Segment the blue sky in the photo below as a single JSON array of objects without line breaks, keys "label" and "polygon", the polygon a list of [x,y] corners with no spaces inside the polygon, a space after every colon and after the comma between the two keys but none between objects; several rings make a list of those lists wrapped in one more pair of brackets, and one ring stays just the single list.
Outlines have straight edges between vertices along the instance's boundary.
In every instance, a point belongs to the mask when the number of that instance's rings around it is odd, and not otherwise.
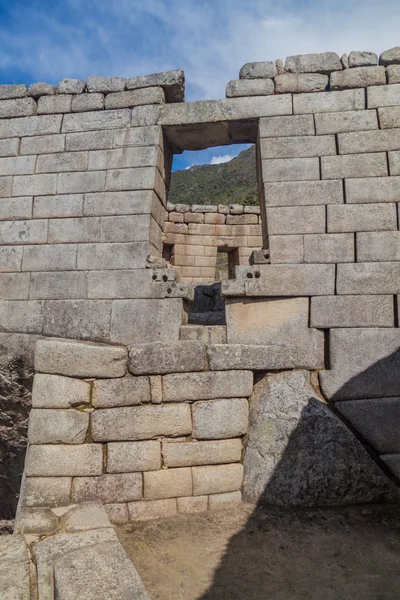
[{"label": "blue sky", "polygon": [[[284,59],[289,55],[311,52],[334,51],[340,54],[354,50],[371,50],[377,52],[400,44],[400,0],[387,0],[381,5],[375,0],[264,0],[0,0],[0,83],[27,83],[45,81],[55,84],[64,76],[85,79],[90,75],[119,75],[128,77],[177,68],[184,68],[187,84],[186,97],[189,101],[223,97],[228,80],[237,78],[240,67],[250,61]],[[174,166],[181,168],[236,154],[240,148],[230,146],[197,153],[188,153],[176,158]]]}]

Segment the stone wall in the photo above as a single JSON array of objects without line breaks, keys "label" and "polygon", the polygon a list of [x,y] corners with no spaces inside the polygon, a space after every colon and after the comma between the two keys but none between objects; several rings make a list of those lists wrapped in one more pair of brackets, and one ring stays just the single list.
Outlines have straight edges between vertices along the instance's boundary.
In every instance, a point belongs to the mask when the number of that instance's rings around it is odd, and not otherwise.
[{"label": "stone wall", "polygon": [[180,275],[182,282],[199,283],[214,283],[218,278],[216,273],[218,252],[225,252],[234,253],[231,261],[238,265],[247,265],[254,249],[259,249],[263,244],[260,219],[260,208],[253,206],[243,206],[238,204],[213,206],[207,205],[188,205],[167,203],[167,217],[165,225],[163,238],[164,244],[171,246],[171,259],[170,263]]}]

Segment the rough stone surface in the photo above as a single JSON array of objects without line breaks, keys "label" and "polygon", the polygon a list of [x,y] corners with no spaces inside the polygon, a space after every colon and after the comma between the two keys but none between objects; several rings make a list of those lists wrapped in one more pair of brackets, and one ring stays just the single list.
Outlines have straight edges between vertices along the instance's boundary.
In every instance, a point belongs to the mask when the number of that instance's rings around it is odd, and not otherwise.
[{"label": "rough stone surface", "polygon": [[400,397],[394,397],[392,398],[364,399],[336,402],[335,407],[353,426],[374,449],[379,453],[389,454],[400,453],[400,440],[398,434],[398,425],[400,417]]},{"label": "rough stone surface", "polygon": [[207,344],[222,343],[220,344],[226,343],[226,326],[211,326],[191,325],[181,326],[181,340],[198,340]]},{"label": "rough stone surface", "polygon": [[167,441],[163,442],[162,451],[165,465],[168,467],[176,467],[226,463],[232,463],[241,460],[242,444],[241,439],[226,439],[228,440],[199,442],[171,442]]},{"label": "rough stone surface", "polygon": [[26,96],[27,92],[27,87],[23,84],[0,84],[0,98],[1,100],[5,99],[9,99],[22,97]]},{"label": "rough stone surface", "polygon": [[126,90],[159,86],[163,88],[167,102],[180,102],[184,101],[185,81],[184,70],[179,69],[148,75],[131,78],[126,81]]},{"label": "rough stone surface", "polygon": [[127,406],[138,405],[142,403],[150,402],[150,385],[148,377],[131,377],[127,376],[122,378],[98,380],[94,382],[92,404],[96,408],[109,408],[121,406]]},{"label": "rough stone surface", "polygon": [[121,347],[100,345],[74,341],[45,339],[37,343],[35,355],[35,367],[39,372],[54,373],[70,376],[85,377],[122,377],[127,371],[127,350]]},{"label": "rough stone surface", "polygon": [[345,132],[352,132],[368,130],[378,130],[378,124],[377,115],[375,110],[366,110],[364,111],[358,110],[356,111],[348,111],[329,113],[320,113],[315,115],[315,125],[317,135],[338,133]]},{"label": "rough stone surface", "polygon": [[110,527],[111,525],[106,512],[102,505],[94,502],[87,502],[73,508],[63,515],[62,522],[66,532],[70,533]]},{"label": "rough stone surface", "polygon": [[230,399],[224,399],[208,401],[201,401],[193,404],[193,437],[199,439],[225,439],[240,436],[246,433],[248,425],[248,416],[249,410],[247,398],[232,398]]},{"label": "rough stone surface", "polygon": [[381,262],[400,261],[400,231],[386,231],[384,232],[371,232],[359,233],[357,236],[357,262]]},{"label": "rough stone surface", "polygon": [[56,91],[56,87],[50,84],[42,82],[37,82],[39,83],[34,83],[29,86],[28,91],[28,95],[36,99],[42,96],[49,95],[55,95]]},{"label": "rough stone surface", "polygon": [[247,63],[241,67],[239,75],[240,79],[246,79],[273,78],[275,75],[275,66],[274,62],[270,61],[266,61],[262,62],[253,62]]},{"label": "rough stone surface", "polygon": [[207,368],[206,348],[204,343],[199,341],[181,341],[174,344],[159,342],[154,342],[147,344],[130,346],[129,351],[129,371],[135,375],[152,374],[161,374],[181,372],[202,371]]},{"label": "rough stone surface", "polygon": [[326,233],[322,234],[313,234],[304,236],[304,262],[313,264],[318,263],[339,263],[354,262],[355,252],[354,241],[354,235],[351,233],[341,233],[329,234]]},{"label": "rough stone surface", "polygon": [[179,468],[177,469],[171,469],[145,472],[143,475],[144,479],[144,499],[149,500],[154,500],[172,498],[183,496],[188,496],[192,494],[192,468]]},{"label": "rough stone surface", "polygon": [[394,64],[400,64],[400,46],[398,46],[385,51],[380,55],[379,64],[387,66],[387,65]]},{"label": "rough stone surface", "polygon": [[[360,110],[365,109],[365,97],[364,90],[359,89],[353,90],[321,92],[317,94],[311,93],[300,94],[293,97],[293,110],[294,114],[318,113],[325,113]],[[373,107],[368,104],[369,109]],[[383,89],[381,87],[373,89]]]},{"label": "rough stone surface", "polygon": [[192,426],[191,421],[190,406],[186,404],[175,405],[145,406],[104,409],[95,412],[92,416],[92,438],[97,441],[142,440],[162,436],[169,436],[174,437],[191,433]]},{"label": "rough stone surface", "polygon": [[24,506],[31,507],[43,506],[50,507],[66,506],[70,503],[72,478],[68,477],[26,477],[23,483],[21,496],[22,496]]},{"label": "rough stone surface", "polygon": [[368,86],[385,85],[386,83],[386,71],[384,67],[380,66],[373,67],[369,66],[361,66],[356,68],[344,70],[340,72],[332,73],[330,79],[330,86],[332,90],[343,90],[351,88],[364,88]]},{"label": "rough stone surface", "polygon": [[167,499],[159,500],[128,503],[129,519],[132,520],[146,520],[158,518],[167,518],[175,516],[177,513],[177,502],[176,498],[171,498]]},{"label": "rough stone surface", "polygon": [[91,76],[88,78],[87,87],[89,92],[98,92],[103,93],[118,92],[124,90],[126,81],[126,79],[122,77],[107,77]]},{"label": "rough stone surface", "polygon": [[292,73],[322,73],[328,74],[333,71],[338,71],[342,69],[342,66],[338,55],[332,52],[325,52],[327,53],[312,54],[308,54],[292,56],[287,57],[285,64],[285,70]]},{"label": "rough stone surface", "polygon": [[207,494],[216,494],[236,491],[240,489],[243,481],[243,464],[233,464],[210,466],[205,466],[193,467],[193,495],[196,496]]},{"label": "rough stone surface", "polygon": [[339,203],[343,203],[343,193],[342,182],[338,180],[330,181],[310,181],[288,182],[281,182],[264,184],[266,206],[272,206],[317,205],[322,204]]},{"label": "rough stone surface", "polygon": [[374,66],[378,64],[378,57],[375,53],[371,52],[357,51],[353,51],[349,53],[348,59],[349,67],[351,68],[355,67],[359,67]]},{"label": "rough stone surface", "polygon": [[266,376],[257,383],[250,401],[251,410],[250,425],[244,460],[244,500],[284,506],[310,506],[342,505],[376,501],[393,498],[390,485],[363,447],[347,428],[319,399],[309,380],[309,374],[303,370]]},{"label": "rough stone surface", "polygon": [[29,447],[27,454],[27,458],[25,467],[26,475],[39,477],[43,476],[48,477],[77,476],[94,476],[102,474],[102,470],[103,454],[101,445],[95,444],[89,444],[65,446],[61,445],[34,445]]},{"label": "rough stone surface", "polygon": [[28,434],[28,440],[30,444],[83,444],[85,440],[89,424],[89,415],[81,411],[72,409],[68,410],[60,409],[32,409],[29,419]]},{"label": "rough stone surface", "polygon": [[58,89],[58,94],[82,94],[87,84],[83,81],[78,79],[68,78],[64,78],[59,82]]},{"label": "rough stone surface", "polygon": [[187,497],[181,497],[177,498],[177,508],[179,513],[184,514],[198,514],[207,511],[208,507],[208,496],[191,496]]},{"label": "rough stone surface", "polygon": [[389,468],[398,480],[400,479],[400,458],[399,454],[385,454],[380,456],[380,457],[383,461]]},{"label": "rough stone surface", "polygon": [[286,93],[317,92],[325,91],[329,82],[328,76],[315,73],[287,73],[275,77],[276,94]]},{"label": "rough stone surface", "polygon": [[346,264],[338,265],[337,282],[337,294],[398,294],[400,291],[400,266],[399,262],[387,262],[373,263],[366,263]]},{"label": "rough stone surface", "polygon": [[105,504],[104,507],[111,522],[118,525],[127,523],[129,519],[128,508],[127,503],[117,503],[115,504]]},{"label": "rough stone surface", "polygon": [[23,535],[0,535],[0,586],[1,594],[5,600],[30,600],[30,571],[29,558],[27,546]]},{"label": "rough stone surface", "polygon": [[323,296],[311,298],[310,326],[327,329],[337,327],[394,327],[394,317],[393,300],[392,296],[372,295],[374,296],[359,295],[354,296]]},{"label": "rough stone surface", "polygon": [[253,374],[249,371],[244,371],[240,372],[234,371],[226,371],[221,373],[213,372],[174,374],[166,375],[163,379],[163,398],[165,402],[175,402],[192,400],[237,397],[243,397],[248,396],[252,393]]},{"label": "rough stone surface", "polygon": [[240,79],[238,80],[233,80],[229,82],[226,88],[226,97],[230,98],[246,96],[261,96],[274,94],[275,85],[273,79]]},{"label": "rough stone surface", "polygon": [[330,369],[319,374],[322,392],[329,400],[376,398],[380,398],[400,395],[400,382],[398,375],[400,364],[400,331],[396,329],[385,329],[373,328],[367,329],[360,328],[356,329],[332,329],[330,333]]},{"label": "rough stone surface", "polygon": [[50,534],[56,532],[58,528],[58,518],[52,511],[47,508],[24,508],[19,511],[14,527],[15,533],[31,534],[35,534],[39,535],[44,534]]},{"label": "rough stone surface", "polygon": [[161,468],[161,449],[159,441],[142,441],[138,442],[112,442],[107,445],[107,473],[117,473],[147,471],[155,471]]},{"label": "rough stone surface", "polygon": [[241,505],[242,499],[242,495],[240,491],[236,491],[219,494],[213,494],[209,496],[209,511],[228,510],[236,508]]}]

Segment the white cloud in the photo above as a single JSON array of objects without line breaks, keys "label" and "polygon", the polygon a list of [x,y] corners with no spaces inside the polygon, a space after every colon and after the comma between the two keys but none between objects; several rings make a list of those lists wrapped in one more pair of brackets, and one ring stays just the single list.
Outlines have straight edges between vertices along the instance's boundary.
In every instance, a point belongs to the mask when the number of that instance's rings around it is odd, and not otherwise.
[{"label": "white cloud", "polygon": [[229,162],[234,158],[236,158],[232,155],[227,154],[225,155],[217,156],[213,156],[210,162],[211,165],[213,165],[225,163]]},{"label": "white cloud", "polygon": [[188,170],[192,168],[194,165],[193,163],[192,165],[190,165],[186,166],[184,170]]}]

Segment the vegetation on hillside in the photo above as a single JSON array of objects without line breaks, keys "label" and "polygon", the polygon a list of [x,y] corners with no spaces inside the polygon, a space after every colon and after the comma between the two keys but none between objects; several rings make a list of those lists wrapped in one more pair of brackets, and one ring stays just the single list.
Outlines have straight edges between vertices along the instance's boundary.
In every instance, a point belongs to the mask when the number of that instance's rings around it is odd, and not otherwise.
[{"label": "vegetation on hillside", "polygon": [[168,199],[170,203],[197,204],[228,204],[235,203],[247,205],[258,205],[257,192],[255,147],[253,146],[242,152],[229,162],[216,165],[196,165],[186,170],[176,171],[172,174],[170,190]]}]

